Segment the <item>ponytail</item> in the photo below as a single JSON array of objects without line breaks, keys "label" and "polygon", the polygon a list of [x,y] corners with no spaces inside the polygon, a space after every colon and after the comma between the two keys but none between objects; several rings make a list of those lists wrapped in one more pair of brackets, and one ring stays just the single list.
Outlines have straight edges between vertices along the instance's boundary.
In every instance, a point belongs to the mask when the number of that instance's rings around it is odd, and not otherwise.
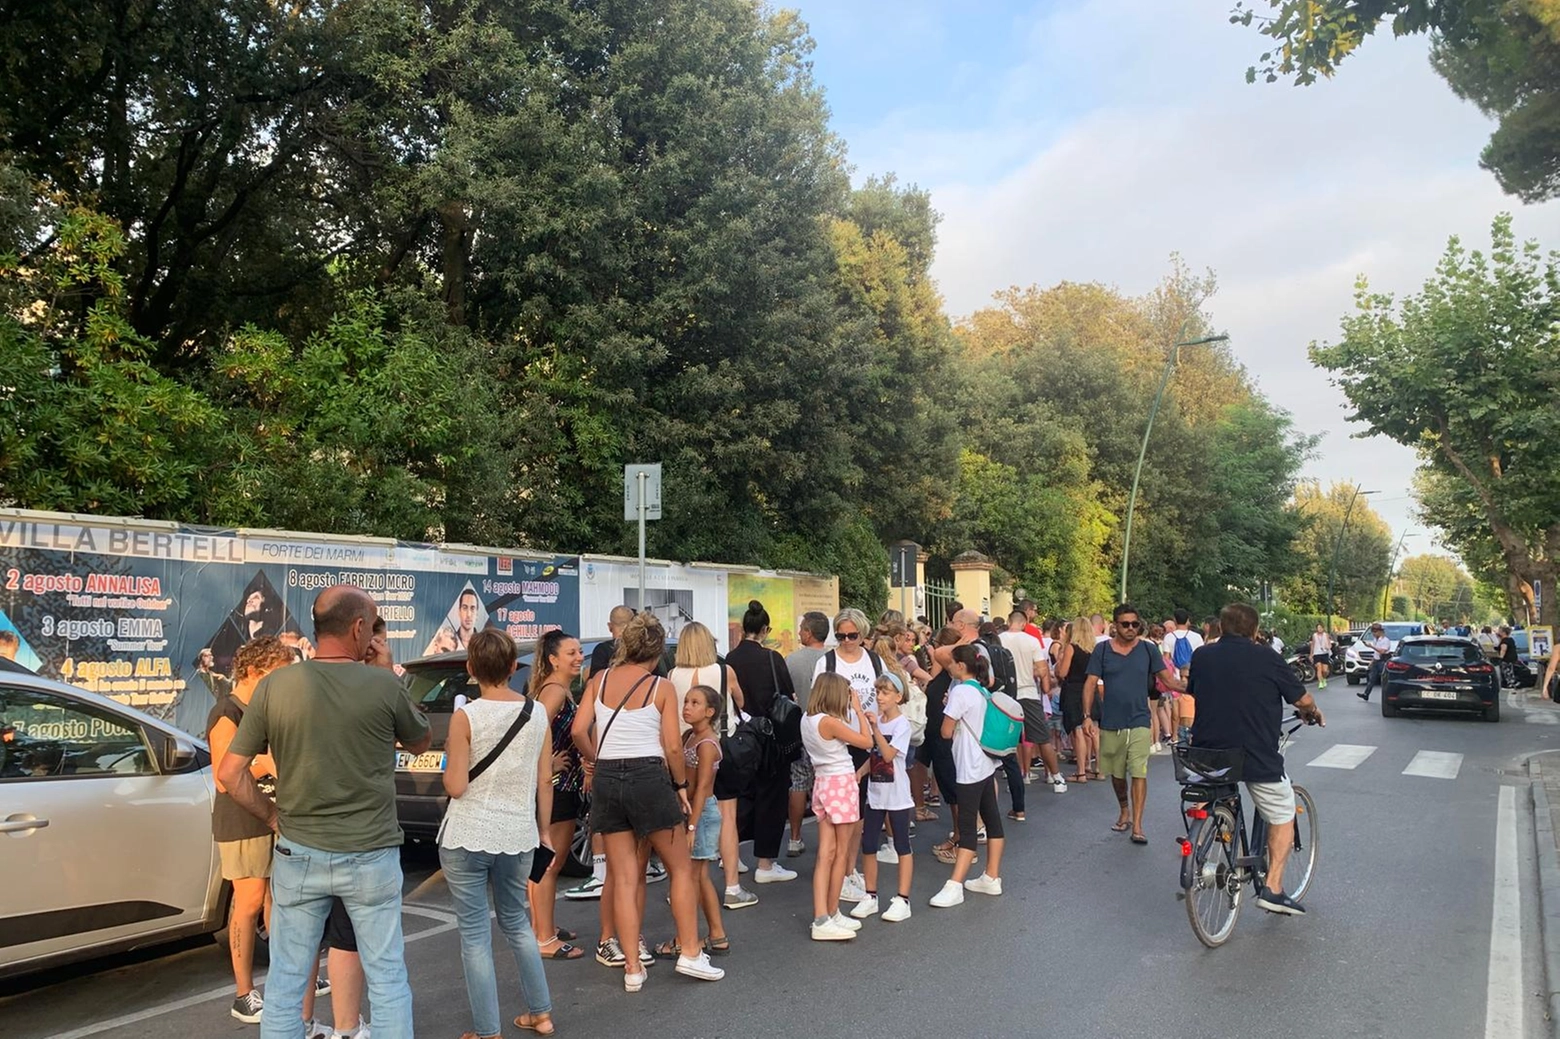
[{"label": "ponytail", "polygon": [[983,686],[989,688],[990,680],[990,671],[985,657],[971,644],[966,643],[954,647],[952,654],[954,660],[963,665],[973,678]]}]

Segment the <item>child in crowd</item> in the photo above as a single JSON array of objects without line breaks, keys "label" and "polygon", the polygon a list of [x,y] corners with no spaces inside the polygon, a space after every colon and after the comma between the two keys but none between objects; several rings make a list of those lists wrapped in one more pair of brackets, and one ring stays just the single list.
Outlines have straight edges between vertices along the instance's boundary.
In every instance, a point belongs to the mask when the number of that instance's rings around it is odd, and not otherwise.
[{"label": "child in crowd", "polygon": [[859,788],[848,748],[869,749],[874,743],[875,716],[866,713],[846,677],[826,671],[815,678],[801,727],[804,747],[814,767],[813,808],[819,827],[819,845],[813,883],[814,911],[810,937],[821,942],[852,939],[862,924],[841,914],[839,903],[848,860],[860,820]]},{"label": "child in crowd", "polygon": [[864,919],[879,912],[877,892],[878,859],[876,853],[883,837],[885,821],[892,833],[893,847],[898,857],[898,881],[897,892],[881,915],[886,922],[900,922],[912,915],[909,899],[913,873],[910,838],[911,812],[914,806],[906,764],[910,748],[911,727],[901,708],[907,696],[899,676],[887,671],[875,681],[881,719],[872,726],[874,742],[873,754],[867,766],[868,802],[863,821],[862,851],[866,897],[850,913],[854,919]]},{"label": "child in crowd", "polygon": [[[692,861],[698,885],[699,904],[708,925],[707,952],[713,956],[730,952],[729,938],[723,926],[720,897],[710,876],[710,864],[719,858],[719,842],[722,820],[718,802],[714,795],[715,776],[720,764],[721,750],[714,723],[719,707],[719,693],[707,685],[694,685],[684,697],[682,719],[691,728],[683,735],[690,799],[695,812],[688,825]],[[679,954],[674,942],[665,942],[654,951],[658,957],[668,959]]]}]

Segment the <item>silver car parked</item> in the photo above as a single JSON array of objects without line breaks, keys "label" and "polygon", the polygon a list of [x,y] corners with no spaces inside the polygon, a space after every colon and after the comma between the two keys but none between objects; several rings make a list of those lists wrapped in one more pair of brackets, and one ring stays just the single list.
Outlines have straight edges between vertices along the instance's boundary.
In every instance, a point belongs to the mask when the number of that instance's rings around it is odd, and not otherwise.
[{"label": "silver car parked", "polygon": [[215,788],[207,745],[162,721],[106,698],[41,676],[0,670],[0,976],[19,974],[58,963],[130,949],[196,934],[224,931],[229,901],[209,823]]}]

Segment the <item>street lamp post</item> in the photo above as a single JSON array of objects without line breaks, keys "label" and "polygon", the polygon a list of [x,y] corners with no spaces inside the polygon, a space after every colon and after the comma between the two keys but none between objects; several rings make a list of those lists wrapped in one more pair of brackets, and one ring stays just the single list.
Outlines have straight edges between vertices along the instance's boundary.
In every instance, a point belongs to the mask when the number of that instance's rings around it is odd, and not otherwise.
[{"label": "street lamp post", "polygon": [[1358,482],[1350,499],[1336,539],[1329,572],[1327,592],[1327,612],[1326,631],[1331,632],[1332,628],[1334,580],[1343,538],[1354,504],[1361,495],[1369,495],[1377,493],[1376,491],[1363,491]]},{"label": "street lamp post", "polygon": [[[1129,559],[1135,507],[1141,476],[1154,422],[1182,347],[1187,347],[1227,341],[1229,337],[1221,334],[1188,341],[1179,341],[1172,344],[1150,413],[1137,460],[1126,515],[1118,602],[1126,602]],[[1184,335],[1190,317],[1182,326],[1180,335]]]},{"label": "street lamp post", "polygon": [[1386,586],[1383,593],[1383,603],[1381,617],[1386,618],[1390,613],[1389,600],[1392,582],[1393,571],[1397,557],[1403,545],[1404,540],[1409,536],[1418,536],[1411,532],[1405,531],[1400,537],[1390,559],[1387,574]]}]

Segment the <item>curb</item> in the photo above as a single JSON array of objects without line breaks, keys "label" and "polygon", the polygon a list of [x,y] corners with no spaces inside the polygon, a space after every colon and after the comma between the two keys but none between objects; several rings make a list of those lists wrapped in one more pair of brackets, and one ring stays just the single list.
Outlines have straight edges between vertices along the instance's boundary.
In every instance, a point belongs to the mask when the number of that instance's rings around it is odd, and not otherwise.
[{"label": "curb", "polygon": [[1544,1006],[1548,1032],[1551,1036],[1560,1036],[1560,951],[1560,856],[1548,797],[1543,780],[1543,768],[1536,759],[1529,759],[1528,766],[1535,821],[1536,847],[1539,871],[1539,891],[1545,985]]}]

